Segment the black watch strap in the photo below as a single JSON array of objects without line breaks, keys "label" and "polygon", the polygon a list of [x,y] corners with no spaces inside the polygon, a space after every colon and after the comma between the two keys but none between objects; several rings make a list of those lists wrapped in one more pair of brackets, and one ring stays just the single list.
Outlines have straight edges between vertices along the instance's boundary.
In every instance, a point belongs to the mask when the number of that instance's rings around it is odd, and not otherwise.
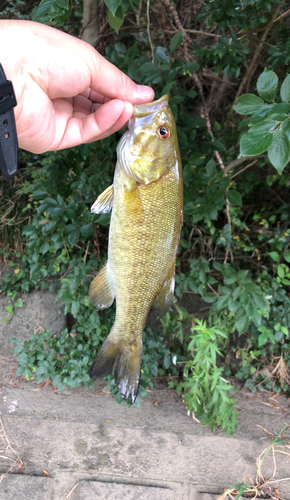
[{"label": "black watch strap", "polygon": [[17,172],[18,160],[18,144],[13,107],[17,105],[12,82],[8,81],[6,78],[2,65],[0,63],[0,168],[5,179],[9,179],[11,177]]}]

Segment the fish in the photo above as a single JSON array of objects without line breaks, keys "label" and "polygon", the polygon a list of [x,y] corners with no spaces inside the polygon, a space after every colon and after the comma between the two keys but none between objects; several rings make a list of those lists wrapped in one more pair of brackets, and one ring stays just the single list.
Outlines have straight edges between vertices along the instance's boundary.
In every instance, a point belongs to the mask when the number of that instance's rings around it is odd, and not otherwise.
[{"label": "fish", "polygon": [[116,312],[114,325],[94,360],[90,372],[90,378],[98,378],[110,375],[114,369],[115,382],[121,395],[126,400],[130,398],[133,404],[138,394],[141,372],[142,344],[142,335],[145,321],[152,306],[161,318],[170,308],[174,295],[176,257],[178,249],[183,218],[183,191],[182,168],[175,121],[168,103],[169,98],[167,94],[157,100],[150,103],[134,106],[133,114],[128,123],[128,129],[121,138],[117,147],[117,160],[113,183],[97,199],[91,209],[91,213],[104,214],[112,210],[109,234],[108,259],[90,285],[89,294],[90,301],[99,309],[109,308],[116,298]]}]

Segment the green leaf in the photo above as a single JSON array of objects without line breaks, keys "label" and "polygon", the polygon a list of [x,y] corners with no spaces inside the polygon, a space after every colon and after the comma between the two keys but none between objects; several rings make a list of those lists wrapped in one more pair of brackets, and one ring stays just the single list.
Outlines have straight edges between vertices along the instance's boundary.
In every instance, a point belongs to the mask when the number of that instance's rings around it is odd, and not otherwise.
[{"label": "green leaf", "polygon": [[49,249],[50,245],[51,244],[47,241],[43,241],[45,242],[40,246],[39,252],[43,254],[47,253]]},{"label": "green leaf", "polygon": [[177,47],[183,43],[183,31],[179,31],[179,32],[175,34],[172,38],[170,42],[170,52],[173,53],[176,49]]},{"label": "green leaf", "polygon": [[212,303],[216,301],[217,299],[217,295],[216,295],[212,293],[204,293],[206,294],[202,295],[202,299],[206,302],[208,303]]},{"label": "green leaf", "polygon": [[111,13],[112,13],[112,16],[115,16],[118,8],[121,5],[122,1],[123,0],[104,0],[106,5]]},{"label": "green leaf", "polygon": [[279,260],[279,254],[277,252],[273,251],[268,253],[270,254],[269,255],[272,259],[273,260],[276,262],[280,261]]},{"label": "green leaf", "polygon": [[288,113],[290,110],[290,103],[283,102],[281,103],[275,104],[270,111],[269,117],[270,116],[273,114],[280,113]]},{"label": "green leaf", "polygon": [[290,101],[290,75],[288,75],[284,80],[281,86],[280,93],[282,101]]},{"label": "green leaf", "polygon": [[63,209],[59,207],[57,207],[53,209],[50,213],[49,218],[54,221],[59,219],[60,214],[61,214]]},{"label": "green leaf", "polygon": [[286,133],[281,129],[280,129],[273,134],[273,140],[268,150],[268,156],[273,166],[275,167],[279,174],[281,174],[283,170],[288,163],[290,158],[290,142]]},{"label": "green leaf", "polygon": [[69,7],[69,0],[56,0],[56,3],[59,7],[67,10]]},{"label": "green leaf", "polygon": [[79,238],[79,231],[72,231],[68,236],[68,240],[69,242],[72,247],[76,244]]},{"label": "green leaf", "polygon": [[283,131],[285,132],[290,142],[290,119],[288,118],[283,122],[282,127]]},{"label": "green leaf", "polygon": [[217,302],[215,303],[216,305],[216,309],[219,310],[223,309],[223,308],[227,307],[227,306],[229,299],[229,295],[227,294],[228,295],[224,295],[218,298]]},{"label": "green leaf", "polygon": [[258,346],[260,347],[264,345],[268,342],[268,337],[266,332],[264,332],[260,334],[258,338]]},{"label": "green leaf", "polygon": [[47,195],[47,193],[45,191],[41,190],[37,190],[32,193],[32,198],[36,200],[42,199],[43,197]]},{"label": "green leaf", "polygon": [[108,20],[109,24],[115,31],[118,35],[118,32],[124,21],[124,12],[121,6],[119,6],[116,12],[116,13],[115,17],[109,9],[108,13]]},{"label": "green leaf", "polygon": [[229,308],[230,312],[233,312],[234,313],[237,309],[239,306],[238,302],[237,302],[231,297],[229,300],[228,305],[228,310]]},{"label": "green leaf", "polygon": [[285,251],[284,254],[284,259],[288,262],[290,262],[290,251]]},{"label": "green leaf", "polygon": [[250,130],[253,132],[257,132],[261,131],[268,132],[274,131],[279,124],[280,124],[279,121],[271,119],[269,116],[268,118],[267,118],[252,126]]},{"label": "green leaf", "polygon": [[257,82],[257,89],[260,96],[267,101],[274,101],[275,98],[277,94],[278,82],[278,76],[272,71],[265,68],[263,72],[260,76]]},{"label": "green leaf", "polygon": [[39,21],[49,14],[50,14],[53,9],[54,3],[55,5],[55,0],[42,0],[38,6],[34,9],[33,8],[32,16],[32,20],[35,21]]},{"label": "green leaf", "polygon": [[71,310],[72,314],[76,315],[78,312],[80,307],[80,303],[77,301],[73,301],[72,303]]},{"label": "green leaf", "polygon": [[171,363],[171,358],[169,354],[166,354],[163,361],[163,364],[166,370],[167,369],[170,367]]},{"label": "green leaf", "polygon": [[237,103],[234,107],[235,111],[240,114],[244,115],[247,114],[251,114],[259,110],[264,105],[264,101],[259,97],[253,94],[244,94],[238,98]]},{"label": "green leaf", "polygon": [[79,279],[75,278],[72,278],[70,282],[70,289],[73,294],[77,289],[79,283]]},{"label": "green leaf", "polygon": [[241,194],[237,191],[233,190],[230,190],[228,193],[228,199],[231,205],[237,205],[242,206],[242,198]]},{"label": "green leaf", "polygon": [[167,63],[171,60],[170,59],[167,55],[166,53],[166,49],[164,47],[158,46],[155,51],[155,55],[156,57],[160,62]]},{"label": "green leaf", "polygon": [[23,303],[22,298],[20,298],[15,302],[14,306],[17,307],[23,307]]},{"label": "green leaf", "polygon": [[285,276],[285,272],[284,269],[282,265],[279,265],[277,271],[278,275],[282,280]]},{"label": "green leaf", "polygon": [[90,236],[93,232],[94,230],[94,226],[91,224],[85,224],[87,225],[83,225],[80,230],[82,236],[86,237]]},{"label": "green leaf", "polygon": [[266,104],[258,110],[253,114],[249,123],[250,126],[254,125],[258,123],[268,116],[273,108],[275,107],[275,104]]},{"label": "green leaf", "polygon": [[269,303],[264,297],[259,294],[253,294],[253,298],[257,307],[257,308],[262,309],[268,309],[269,305]]},{"label": "green leaf", "polygon": [[245,315],[247,314],[243,314],[236,323],[236,327],[238,331],[240,334],[245,332],[247,330],[249,323],[249,318]]},{"label": "green leaf", "polygon": [[98,218],[97,220],[99,224],[104,225],[108,225],[110,223],[111,213],[112,212],[105,214],[101,214]]},{"label": "green leaf", "polygon": [[241,137],[240,146],[240,156],[253,156],[258,155],[264,152],[268,149],[272,142],[273,138],[273,134],[266,132],[262,130],[252,132],[251,128],[250,130]]}]

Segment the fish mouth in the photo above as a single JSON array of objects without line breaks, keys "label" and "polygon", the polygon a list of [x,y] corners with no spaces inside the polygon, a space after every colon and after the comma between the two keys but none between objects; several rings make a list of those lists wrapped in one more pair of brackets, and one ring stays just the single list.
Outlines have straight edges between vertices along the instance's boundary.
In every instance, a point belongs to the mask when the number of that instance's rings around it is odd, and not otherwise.
[{"label": "fish mouth", "polygon": [[159,99],[149,103],[138,105],[134,105],[133,112],[133,114],[128,121],[128,127],[130,131],[132,131],[135,123],[135,119],[142,118],[148,116],[157,112],[164,107],[168,105],[169,96],[170,95],[166,94],[160,98]]}]

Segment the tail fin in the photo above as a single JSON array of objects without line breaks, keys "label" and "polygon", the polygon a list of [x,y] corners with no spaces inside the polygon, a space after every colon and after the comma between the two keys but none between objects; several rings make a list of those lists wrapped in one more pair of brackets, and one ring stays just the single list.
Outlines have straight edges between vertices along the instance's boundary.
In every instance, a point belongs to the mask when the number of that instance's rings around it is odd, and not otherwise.
[{"label": "tail fin", "polygon": [[116,342],[110,339],[111,333],[103,344],[92,365],[90,372],[90,378],[100,378],[111,374],[114,368],[115,381],[122,397],[127,400],[131,394],[132,403],[134,403],[138,393],[140,381],[142,350],[142,342],[138,343],[138,345],[128,345],[123,346],[120,341]]}]

